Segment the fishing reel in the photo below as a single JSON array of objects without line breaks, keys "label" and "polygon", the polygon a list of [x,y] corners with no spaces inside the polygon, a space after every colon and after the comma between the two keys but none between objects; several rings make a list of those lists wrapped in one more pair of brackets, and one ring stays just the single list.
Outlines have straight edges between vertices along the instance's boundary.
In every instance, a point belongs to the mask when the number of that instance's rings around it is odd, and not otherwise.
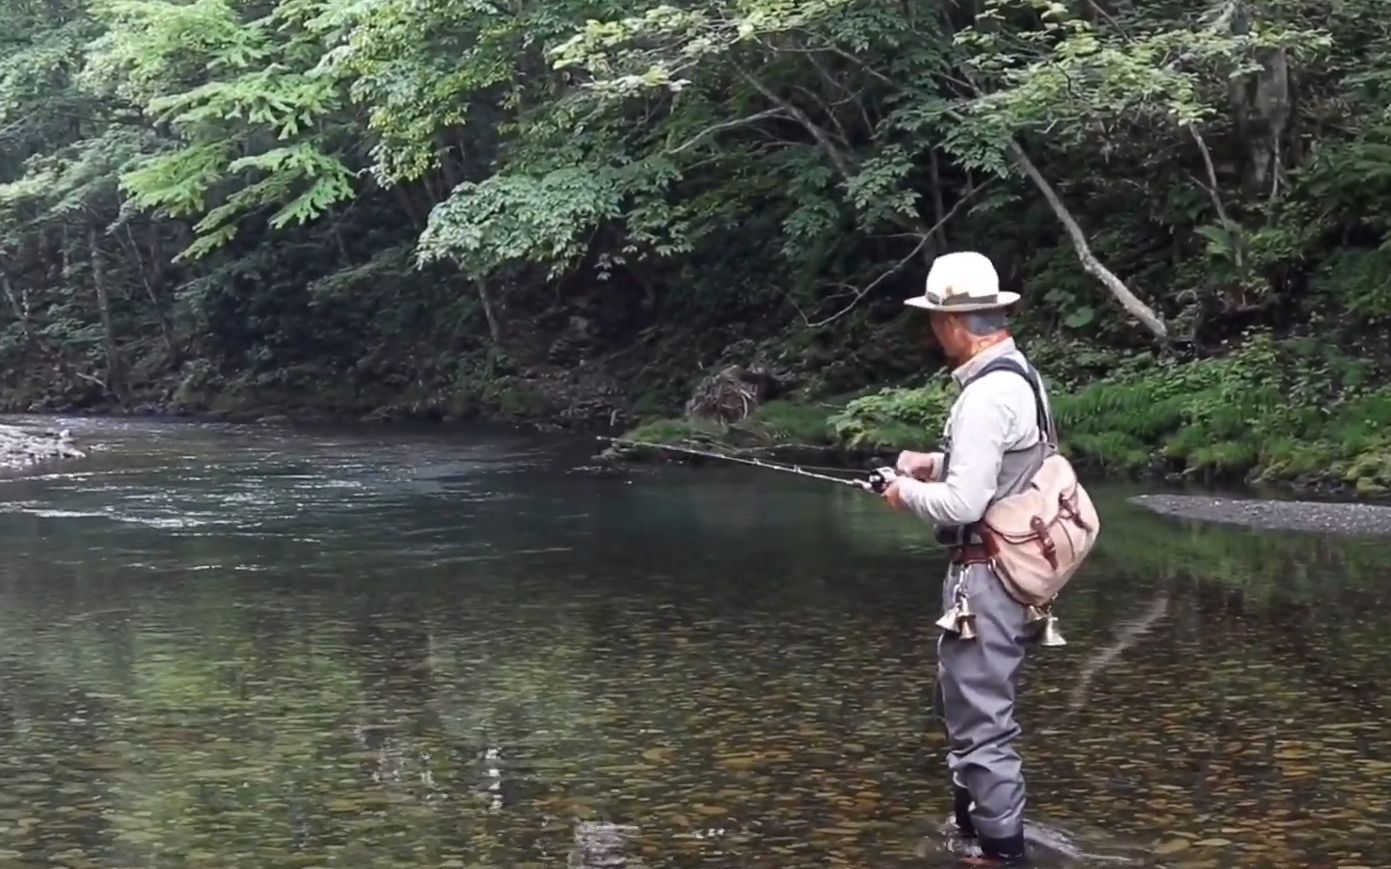
[{"label": "fishing reel", "polygon": [[882,494],[899,475],[893,468],[881,467],[870,472],[865,481],[865,487],[870,491],[876,494]]}]

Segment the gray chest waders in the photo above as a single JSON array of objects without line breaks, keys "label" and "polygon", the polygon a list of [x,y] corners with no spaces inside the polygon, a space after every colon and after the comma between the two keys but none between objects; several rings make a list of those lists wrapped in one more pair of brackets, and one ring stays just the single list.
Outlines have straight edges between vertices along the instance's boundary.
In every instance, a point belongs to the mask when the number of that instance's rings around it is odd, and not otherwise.
[{"label": "gray chest waders", "polygon": [[[937,679],[933,705],[947,732],[956,821],[962,833],[978,835],[982,848],[1005,855],[1022,842],[1025,791],[1022,762],[1013,744],[1020,728],[1013,717],[1017,678],[1028,645],[1037,638],[1039,621],[1049,616],[1012,598],[993,570],[981,540],[973,525],[939,527],[936,540],[950,549],[954,560],[943,582]],[[994,371],[1007,370],[1023,376],[1035,394],[1040,442],[1004,454],[996,491],[997,499],[1025,490],[1056,437],[1035,374],[1014,360],[998,359],[987,365],[962,387]],[[951,443],[944,444],[943,479],[949,470]]]}]

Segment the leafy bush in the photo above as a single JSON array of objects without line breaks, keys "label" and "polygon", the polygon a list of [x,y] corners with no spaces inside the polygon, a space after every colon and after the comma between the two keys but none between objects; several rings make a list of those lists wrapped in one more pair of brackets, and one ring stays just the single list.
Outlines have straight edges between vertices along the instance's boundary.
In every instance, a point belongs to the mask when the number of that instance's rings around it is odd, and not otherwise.
[{"label": "leafy bush", "polygon": [[[1080,462],[1127,475],[1158,469],[1211,479],[1292,480],[1345,480],[1366,494],[1391,488],[1391,451],[1384,433],[1391,425],[1391,388],[1367,389],[1376,379],[1367,362],[1348,358],[1327,345],[1253,334],[1239,349],[1225,356],[1190,362],[1139,360],[1073,393],[1056,388],[1051,396],[1065,452]],[[935,441],[956,393],[942,384],[919,389],[890,389],[855,400],[829,420],[838,442],[846,448],[920,448]]]},{"label": "leafy bush", "polygon": [[1326,259],[1314,280],[1314,289],[1349,313],[1366,318],[1380,318],[1391,316],[1391,249],[1382,247],[1373,249],[1347,248],[1336,250]]},{"label": "leafy bush", "polygon": [[624,434],[624,439],[647,443],[670,444],[679,444],[685,441],[698,440],[710,440],[717,437],[721,432],[718,426],[698,420],[684,420],[666,419],[650,422],[639,426]]},{"label": "leafy bush", "polygon": [[878,449],[914,446],[919,448],[938,439],[955,396],[944,384],[936,384],[919,389],[888,389],[856,399],[828,420],[837,442],[852,449]]}]

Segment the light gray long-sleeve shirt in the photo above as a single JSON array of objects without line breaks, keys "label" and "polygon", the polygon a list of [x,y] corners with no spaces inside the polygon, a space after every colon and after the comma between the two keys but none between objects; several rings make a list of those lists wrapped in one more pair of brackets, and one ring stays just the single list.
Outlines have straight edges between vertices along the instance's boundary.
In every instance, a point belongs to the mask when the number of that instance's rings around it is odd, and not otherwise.
[{"label": "light gray long-sleeve shirt", "polygon": [[[1012,371],[995,371],[965,386],[952,407],[944,431],[944,448],[951,454],[945,479],[928,482],[902,478],[898,487],[906,505],[920,518],[941,525],[964,525],[980,520],[997,491],[1004,452],[1036,445],[1040,437],[1034,394],[1027,381]],[[961,385],[994,360],[1007,356],[1029,369],[1028,363],[1011,338],[993,345],[953,371],[953,379]],[[1051,414],[1045,397],[1045,409]]]}]

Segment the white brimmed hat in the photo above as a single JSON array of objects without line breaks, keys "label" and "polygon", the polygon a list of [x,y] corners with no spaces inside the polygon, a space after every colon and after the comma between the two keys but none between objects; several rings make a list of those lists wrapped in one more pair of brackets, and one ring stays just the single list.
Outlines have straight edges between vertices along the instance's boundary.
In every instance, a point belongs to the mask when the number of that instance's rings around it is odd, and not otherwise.
[{"label": "white brimmed hat", "polygon": [[904,300],[906,305],[931,311],[966,312],[1003,308],[1015,303],[1021,298],[1018,293],[1000,291],[997,272],[988,258],[973,250],[945,254],[935,259],[927,275],[924,294]]}]

